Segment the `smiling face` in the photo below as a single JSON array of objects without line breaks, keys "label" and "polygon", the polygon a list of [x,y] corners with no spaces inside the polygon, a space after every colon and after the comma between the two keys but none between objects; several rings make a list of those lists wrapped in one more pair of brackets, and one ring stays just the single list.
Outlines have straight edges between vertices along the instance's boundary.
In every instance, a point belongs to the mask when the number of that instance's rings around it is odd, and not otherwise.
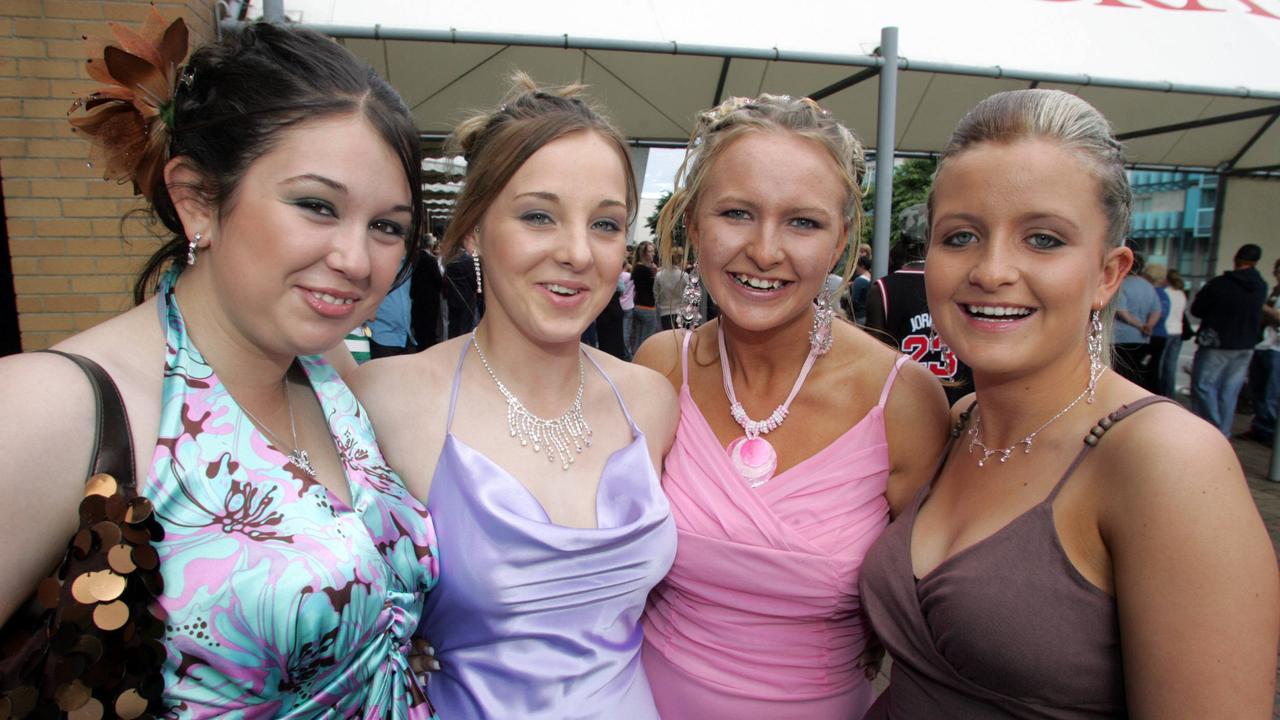
[{"label": "smiling face", "polygon": [[1016,374],[1031,372],[1062,359],[1074,363],[1084,356],[1089,313],[1105,306],[1121,283],[1132,260],[1129,249],[1106,247],[1107,220],[1099,198],[1099,182],[1079,156],[1054,141],[1029,139],[1008,143],[981,143],[949,159],[935,181],[930,239],[925,276],[930,310],[941,337],[975,373]]},{"label": "smiling face", "polygon": [[497,333],[520,332],[537,344],[575,343],[611,297],[626,254],[627,173],[617,147],[594,131],[578,131],[551,141],[529,157],[483,213],[477,231],[467,239],[469,247],[478,251],[482,260],[486,306],[484,320]]},{"label": "smiling face", "polygon": [[728,145],[709,170],[689,223],[689,234],[698,254],[701,277],[723,313],[733,325],[752,332],[773,330],[795,322],[808,323],[813,302],[846,242],[848,226],[843,215],[846,191],[841,174],[830,154],[817,142],[790,133],[758,131],[745,134]]},{"label": "smiling face", "polygon": [[373,314],[393,281],[405,252],[405,230],[411,222],[409,185],[397,155],[363,117],[348,114],[307,123],[284,131],[275,147],[252,163],[243,176],[229,205],[222,213],[183,218],[185,227],[209,237],[194,266],[183,272],[199,290],[217,296],[212,304],[202,297],[200,310],[184,307],[187,312],[213,313],[213,320],[228,334],[272,354],[293,355],[317,353],[333,348],[352,327]]}]

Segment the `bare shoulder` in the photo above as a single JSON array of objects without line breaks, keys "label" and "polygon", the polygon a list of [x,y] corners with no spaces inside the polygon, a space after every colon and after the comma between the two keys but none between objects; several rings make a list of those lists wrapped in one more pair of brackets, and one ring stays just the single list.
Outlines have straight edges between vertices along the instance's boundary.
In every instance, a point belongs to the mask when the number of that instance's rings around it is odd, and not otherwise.
[{"label": "bare shoulder", "polygon": [[1162,403],[1144,408],[1104,431],[1090,474],[1098,504],[1098,529],[1110,559],[1121,625],[1128,705],[1136,717],[1262,717],[1274,703],[1278,589],[1275,553],[1233,450],[1219,431],[1177,405]]},{"label": "bare shoulder", "polygon": [[653,439],[664,452],[669,447],[679,415],[678,403],[675,391],[668,379],[652,369],[634,362],[630,363],[598,350],[588,348],[588,351],[618,389],[635,421],[646,435]]},{"label": "bare shoulder", "polygon": [[[1106,434],[1106,440],[1098,444],[1099,466],[1108,467],[1110,476],[1124,480],[1105,484],[1106,496],[1114,509],[1123,509],[1125,513],[1153,508],[1152,501],[1189,505],[1186,509],[1208,512],[1227,510],[1234,503],[1220,504],[1218,500],[1249,501],[1237,509],[1253,510],[1239,461],[1227,440],[1212,426],[1177,404],[1162,401],[1142,409],[1110,428]],[[1204,505],[1208,493],[1216,498],[1211,507]]]},{"label": "bare shoulder", "polygon": [[442,402],[447,406],[449,388],[464,338],[456,338],[415,354],[389,357],[369,361],[355,368],[346,378],[353,392],[374,418],[386,414],[401,416],[414,407],[423,408]]},{"label": "bare shoulder", "polygon": [[680,330],[668,330],[652,334],[638,349],[633,360],[634,364],[649,368],[667,379],[670,384],[677,386],[681,383],[681,362],[682,344],[686,331]]},{"label": "bare shoulder", "polygon": [[971,392],[957,400],[950,409],[950,420],[952,424],[958,422],[962,416],[972,408],[976,402],[976,394]]},{"label": "bare shoulder", "polygon": [[456,338],[418,353],[372,360],[356,368],[346,380],[371,419],[380,449],[390,465],[400,476],[414,495],[424,500],[428,497],[435,466],[445,437],[453,374],[465,338]]},{"label": "bare shoulder", "polygon": [[884,381],[900,354],[896,350],[875,338],[865,330],[847,322],[836,322],[832,324],[833,346],[830,355],[841,358],[845,365],[867,372],[878,381]]},{"label": "bare shoulder", "polygon": [[6,500],[0,504],[0,572],[7,579],[0,593],[0,624],[6,619],[40,577],[50,572],[76,527],[77,509],[87,476],[96,428],[96,407],[91,386],[84,373],[69,360],[49,353],[29,353],[0,359],[0,416],[4,417],[6,431],[0,434],[0,453],[6,459],[0,472],[0,492]]}]

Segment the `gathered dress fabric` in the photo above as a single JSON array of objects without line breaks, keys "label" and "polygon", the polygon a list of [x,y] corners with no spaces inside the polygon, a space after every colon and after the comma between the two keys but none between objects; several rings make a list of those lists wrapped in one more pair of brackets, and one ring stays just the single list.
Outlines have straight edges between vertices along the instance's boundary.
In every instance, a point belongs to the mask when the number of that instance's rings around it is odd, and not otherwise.
[{"label": "gathered dress fabric", "polygon": [[[646,443],[611,380],[595,365],[614,391],[631,428],[632,442],[610,455],[599,480],[596,502],[597,528],[569,527],[553,523],[537,499],[510,473],[448,431],[433,479],[428,504],[443,522],[437,523],[441,552],[442,581],[429,598],[422,634],[432,643],[442,666],[430,679],[431,697],[443,718],[653,720],[658,718],[640,657],[641,637],[640,618],[648,591],[666,574],[675,553],[676,530]],[[450,428],[468,344],[464,345],[452,386],[448,423]],[[544,458],[530,454],[529,463],[545,463]]]},{"label": "gathered dress fabric", "polygon": [[324,413],[349,485],[351,506],[287,461],[287,456],[255,427],[191,341],[172,291],[173,274],[163,283],[158,301],[167,339],[160,433],[142,493],[151,501],[165,536],[155,544],[165,587],[158,601],[165,618],[164,701],[172,718],[344,717],[426,719],[435,715],[408,663],[407,651],[429,589],[438,577],[434,532],[429,514],[384,462],[363,409],[332,367],[318,356],[298,358]]},{"label": "gathered dress fabric", "polygon": [[[930,720],[936,718],[1058,720],[1092,720],[1127,717],[1119,623],[1115,599],[1085,579],[1067,557],[1055,528],[1053,502],[1093,446],[1086,443],[1045,499],[990,536],[953,554],[922,578],[915,579],[910,543],[916,518],[933,485],[926,485],[870,552],[864,567],[862,590],[868,616],[893,661],[890,684],[867,716],[868,720]],[[1152,404],[1168,399],[1149,396],[1110,413],[1107,427]]]},{"label": "gathered dress fabric", "polygon": [[678,551],[671,572],[652,594],[645,615],[645,662],[663,720],[742,717],[807,720],[859,718],[872,701],[872,689],[857,661],[867,646],[869,631],[861,615],[858,581],[863,556],[890,521],[885,493],[890,467],[883,410],[904,355],[887,376],[878,402],[860,421],[822,450],[756,488],[751,488],[734,468],[727,453],[690,395],[687,372],[689,333],[682,352],[681,413],[674,444],[665,461],[663,482],[679,532]]}]

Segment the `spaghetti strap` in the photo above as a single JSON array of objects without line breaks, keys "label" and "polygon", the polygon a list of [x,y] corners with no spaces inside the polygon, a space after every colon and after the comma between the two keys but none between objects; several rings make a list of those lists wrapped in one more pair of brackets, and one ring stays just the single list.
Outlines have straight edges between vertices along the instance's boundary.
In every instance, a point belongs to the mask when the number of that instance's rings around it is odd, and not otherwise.
[{"label": "spaghetti strap", "polygon": [[693,335],[693,330],[688,328],[685,333],[682,343],[681,361],[682,377],[682,389],[688,389],[688,354],[690,342]]},{"label": "spaghetti strap", "polygon": [[1147,407],[1162,402],[1174,402],[1170,399],[1160,396],[1150,395],[1120,407],[1114,411],[1100,419],[1083,439],[1084,445],[1046,498],[1045,503],[1052,503],[1067,481],[1082,462],[1092,448],[1096,446],[1103,436],[1114,424]]},{"label": "spaghetti strap", "polygon": [[590,354],[584,350],[580,350],[605,380],[613,392],[630,427],[634,435],[638,435],[642,433],[633,419],[621,394],[617,387],[610,377]]},{"label": "spaghetti strap", "polygon": [[902,365],[911,358],[907,355],[900,355],[887,377],[885,382],[878,402],[877,407],[884,408],[892,387]]},{"label": "spaghetti strap", "polygon": [[448,412],[446,428],[446,432],[450,432],[460,384],[462,368],[471,342],[470,338],[462,344],[462,347],[452,383],[451,394]]}]

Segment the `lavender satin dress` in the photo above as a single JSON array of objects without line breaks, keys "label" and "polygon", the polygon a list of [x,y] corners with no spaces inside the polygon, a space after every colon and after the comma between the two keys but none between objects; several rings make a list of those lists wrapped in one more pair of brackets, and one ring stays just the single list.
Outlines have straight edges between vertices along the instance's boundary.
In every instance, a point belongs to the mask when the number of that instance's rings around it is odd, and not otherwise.
[{"label": "lavender satin dress", "polygon": [[[420,632],[433,643],[443,668],[430,676],[429,693],[441,717],[453,720],[476,718],[657,720],[658,716],[640,658],[642,634],[639,622],[649,590],[667,573],[675,556],[676,530],[645,441],[607,375],[596,365],[613,390],[632,429],[633,442],[611,454],[600,477],[597,500],[597,528],[572,528],[553,523],[538,502],[518,480],[449,431],[435,473],[427,506],[435,516],[441,570],[439,583],[429,596]],[[462,365],[469,343],[464,345],[452,386],[449,427],[457,400]],[[545,462],[531,454],[530,462]]]}]

